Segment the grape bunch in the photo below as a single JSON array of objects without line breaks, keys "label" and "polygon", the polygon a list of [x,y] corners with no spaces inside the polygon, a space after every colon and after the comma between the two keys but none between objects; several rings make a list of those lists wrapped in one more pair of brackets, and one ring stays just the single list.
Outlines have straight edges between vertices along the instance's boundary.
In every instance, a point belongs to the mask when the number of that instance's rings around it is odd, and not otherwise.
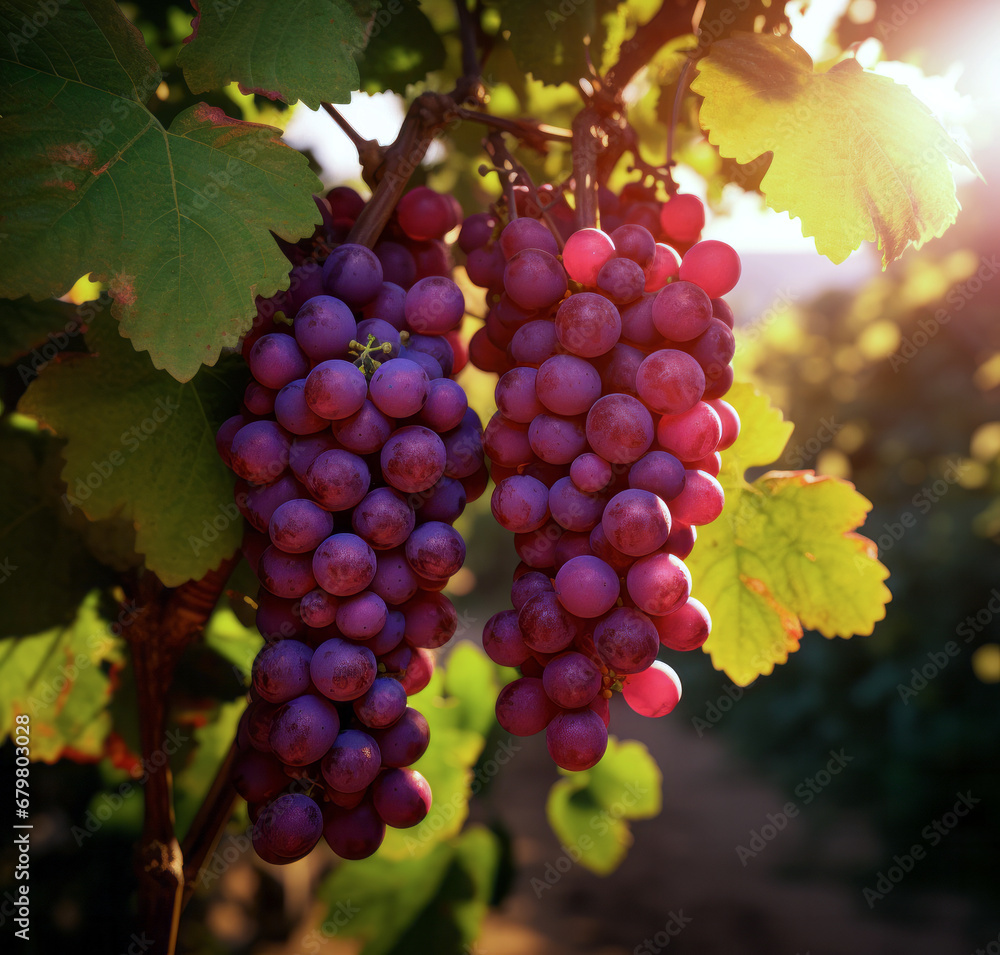
[{"label": "grape bunch", "polygon": [[[460,237],[471,279],[487,288],[491,307],[469,350],[472,362],[500,375],[495,392],[497,411],[485,429],[484,442],[495,486],[490,503],[496,520],[511,533],[520,559],[511,590],[512,609],[495,614],[486,624],[482,644],[495,663],[519,667],[521,676],[502,690],[495,706],[499,723],[515,736],[544,732],[551,757],[564,770],[584,770],[598,763],[607,747],[610,697],[620,689],[629,707],[645,716],[669,713],[680,699],[680,682],[672,667],[656,660],[661,646],[681,652],[702,646],[712,625],[705,607],[690,594],[691,578],[684,561],[695,544],[696,528],[717,519],[723,508],[719,453],[737,438],[740,418],[723,398],[732,383],[733,314],[721,297],[735,286],[741,269],[734,249],[719,241],[698,241],[705,211],[697,197],[677,195],[659,207],[640,198],[630,205],[623,201],[604,217],[617,225],[609,232],[593,229],[566,232],[562,248],[550,228],[530,215],[512,219],[501,229],[497,215],[482,214],[466,219]],[[686,249],[682,256],[650,229]]]},{"label": "grape bunch", "polygon": [[243,411],[221,425],[216,441],[221,456],[238,477],[235,500],[247,523],[243,551],[260,582],[255,621],[266,642],[253,663],[250,702],[239,726],[233,782],[250,807],[255,851],[269,863],[287,863],[305,856],[323,836],[336,854],[348,860],[368,857],[381,845],[386,828],[418,825],[430,808],[432,791],[422,775],[410,767],[429,746],[428,723],[406,700],[428,684],[433,670],[433,650],[445,644],[457,630],[456,609],[441,591],[465,561],[465,544],[452,523],[487,486],[480,422],[452,375],[457,358],[446,337],[462,322],[465,298],[450,278],[434,274],[412,279],[407,289],[387,280],[381,259],[367,247],[343,243],[332,250],[321,265],[322,286],[303,300],[301,285],[280,296],[281,310],[291,325],[266,315],[243,350],[253,377],[245,392]]}]

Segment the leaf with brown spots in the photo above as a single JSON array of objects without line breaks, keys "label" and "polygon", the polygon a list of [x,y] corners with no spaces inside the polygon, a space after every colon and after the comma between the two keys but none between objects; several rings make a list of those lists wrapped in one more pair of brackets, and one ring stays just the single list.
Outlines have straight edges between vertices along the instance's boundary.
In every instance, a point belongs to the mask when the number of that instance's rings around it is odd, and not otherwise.
[{"label": "leaf with brown spots", "polygon": [[311,233],[320,219],[311,195],[322,188],[303,156],[281,143],[278,129],[231,119],[219,109],[199,104],[180,113],[166,130],[144,106],[162,78],[140,35],[111,0],[93,0],[65,6],[27,41],[17,25],[38,10],[35,2],[15,0],[0,11],[0,121],[5,187],[0,204],[0,296],[43,298],[62,295],[86,272],[109,285],[121,333],[179,381],[191,379],[202,364],[215,364],[222,348],[235,345],[254,319],[256,295],[268,296],[287,285],[288,263],[270,233],[292,242]]}]

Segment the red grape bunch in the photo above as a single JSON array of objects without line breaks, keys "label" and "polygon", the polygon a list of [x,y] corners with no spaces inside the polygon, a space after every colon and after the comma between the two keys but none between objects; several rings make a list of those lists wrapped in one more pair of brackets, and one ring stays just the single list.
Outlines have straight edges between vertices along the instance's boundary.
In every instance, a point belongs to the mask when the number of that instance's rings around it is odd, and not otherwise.
[{"label": "red grape bunch", "polygon": [[[469,277],[489,290],[490,310],[470,349],[471,361],[500,375],[495,392],[497,411],[485,429],[484,442],[495,486],[490,504],[497,521],[512,534],[520,560],[511,589],[512,608],[490,618],[483,634],[484,650],[499,664],[519,667],[522,676],[502,689],[496,707],[499,724],[516,736],[545,732],[548,750],[560,768],[582,771],[598,763],[607,747],[610,697],[619,689],[632,709],[645,716],[662,716],[674,708],[682,691],[675,671],[656,659],[661,646],[678,651],[696,649],[707,639],[711,624],[706,608],[690,594],[691,579],[684,562],[695,543],[696,528],[718,518],[724,505],[719,454],[738,436],[739,416],[723,398],[732,383],[733,315],[720,297],[733,288],[741,272],[734,249],[718,241],[698,241],[705,210],[696,196],[677,195],[662,205],[623,201],[604,217],[618,223],[610,232],[588,229],[565,233],[564,247],[538,218],[514,218],[500,230],[497,217],[484,213],[465,220],[459,242],[468,257]],[[686,248],[683,257],[652,232]]]},{"label": "red grape bunch", "polygon": [[256,621],[266,642],[253,663],[250,702],[239,729],[233,784],[249,805],[255,850],[266,862],[287,863],[305,856],[323,836],[336,854],[348,860],[369,857],[382,842],[386,828],[418,825],[430,808],[432,791],[422,775],[410,767],[429,746],[428,722],[406,700],[427,685],[433,669],[433,652],[455,634],[458,614],[441,589],[464,562],[466,547],[452,523],[487,486],[479,420],[452,375],[456,361],[447,337],[463,320],[465,298],[450,278],[434,274],[411,280],[408,288],[386,280],[382,260],[365,246],[341,243],[322,262],[320,288],[304,299],[301,286],[279,297],[291,325],[265,319],[244,351],[252,374],[241,413],[223,423],[216,438],[220,454],[237,476],[236,500],[247,522],[243,551],[260,582]]}]

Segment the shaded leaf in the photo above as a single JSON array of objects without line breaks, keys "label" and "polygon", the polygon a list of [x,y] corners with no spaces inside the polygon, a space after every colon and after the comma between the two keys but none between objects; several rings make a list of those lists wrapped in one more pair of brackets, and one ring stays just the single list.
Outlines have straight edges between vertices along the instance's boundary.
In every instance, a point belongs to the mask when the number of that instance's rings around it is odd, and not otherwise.
[{"label": "shaded leaf", "polygon": [[[76,307],[53,299],[36,302],[25,296],[16,300],[0,299],[0,365],[6,365],[36,349],[41,352],[25,365],[28,377],[44,362],[51,359],[71,337],[80,333]],[[51,340],[48,348],[40,349]]]},{"label": "shaded leaf", "polygon": [[359,85],[359,73],[353,57],[366,46],[366,19],[344,0],[256,0],[251,3],[195,3],[198,14],[177,61],[192,92],[198,94],[236,82],[241,90],[292,103],[300,100],[316,110],[322,101],[346,103]]},{"label": "shaded leaf", "polygon": [[111,0],[90,0],[64,7],[27,41],[16,26],[38,9],[34,2],[15,0],[0,13],[0,132],[4,145],[2,167],[7,184],[0,209],[4,255],[0,267],[0,296],[43,298],[62,295],[87,271],[108,286],[123,333],[180,381],[190,379],[202,363],[214,364],[224,346],[234,346],[253,320],[256,295],[268,296],[287,285],[288,264],[270,232],[292,241],[311,233],[319,217],[310,194],[321,189],[304,156],[281,144],[278,129],[229,119],[220,109],[198,104],[177,115],[168,132],[143,105],[162,82],[160,72],[138,33]]},{"label": "shaded leaf", "polygon": [[461,728],[472,729],[485,737],[495,724],[495,702],[498,691],[497,668],[481,649],[471,642],[464,641],[457,644],[449,654],[445,671],[444,689],[447,694],[461,702],[457,714],[461,720]]},{"label": "shaded leaf", "polygon": [[791,429],[751,385],[736,384],[727,396],[741,416],[743,429],[735,445],[725,453],[719,479],[726,492],[726,507],[720,520],[699,529],[698,545],[685,561],[692,575],[692,589],[712,615],[712,632],[704,647],[715,665],[739,685],[747,685],[759,676],[768,674],[798,648],[804,625],[830,637],[871,633],[891,596],[884,583],[889,571],[878,561],[875,544],[856,533],[872,506],[849,482],[804,471],[768,472],[749,485],[743,477],[745,469],[779,456]]},{"label": "shaded leaf", "polygon": [[233,477],[215,452],[214,435],[220,423],[237,407],[246,372],[241,361],[235,357],[214,369],[205,369],[191,382],[183,384],[152,368],[146,357],[133,351],[107,318],[97,321],[85,337],[91,353],[70,354],[48,368],[27,390],[18,408],[66,440],[62,477],[68,487],[63,499],[67,508],[79,507],[92,521],[119,515],[132,521],[136,529],[136,549],[165,584],[173,586],[203,575],[239,548],[243,526],[232,499]]},{"label": "shaded leaf", "polygon": [[433,25],[415,0],[391,0],[374,14],[369,42],[359,60],[362,87],[371,92],[391,90],[403,93],[408,85],[424,80],[428,73],[443,67],[445,60],[445,47]]},{"label": "shaded leaf", "polygon": [[774,156],[760,186],[771,208],[801,219],[803,235],[815,237],[817,251],[839,263],[866,240],[879,242],[884,266],[900,256],[910,243],[916,248],[941,235],[955,221],[959,207],[950,163],[976,168],[925,106],[907,88],[883,76],[863,71],[854,59],[843,60],[825,73],[815,73],[810,56],[787,36],[742,33],[712,45],[709,55],[698,62],[698,75],[690,87],[704,98],[699,120],[722,155],[745,164],[770,151]]}]

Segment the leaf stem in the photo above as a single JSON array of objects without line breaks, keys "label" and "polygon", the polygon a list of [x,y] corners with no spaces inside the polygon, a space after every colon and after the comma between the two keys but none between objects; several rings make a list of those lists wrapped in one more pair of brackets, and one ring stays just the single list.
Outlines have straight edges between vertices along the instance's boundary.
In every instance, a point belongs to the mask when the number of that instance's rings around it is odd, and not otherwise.
[{"label": "leaf stem", "polygon": [[368,140],[361,136],[332,104],[322,101],[321,106],[334,120],[355,146],[362,166],[362,177],[368,186],[374,189],[376,172],[383,161],[385,154],[385,149],[376,140]]}]

